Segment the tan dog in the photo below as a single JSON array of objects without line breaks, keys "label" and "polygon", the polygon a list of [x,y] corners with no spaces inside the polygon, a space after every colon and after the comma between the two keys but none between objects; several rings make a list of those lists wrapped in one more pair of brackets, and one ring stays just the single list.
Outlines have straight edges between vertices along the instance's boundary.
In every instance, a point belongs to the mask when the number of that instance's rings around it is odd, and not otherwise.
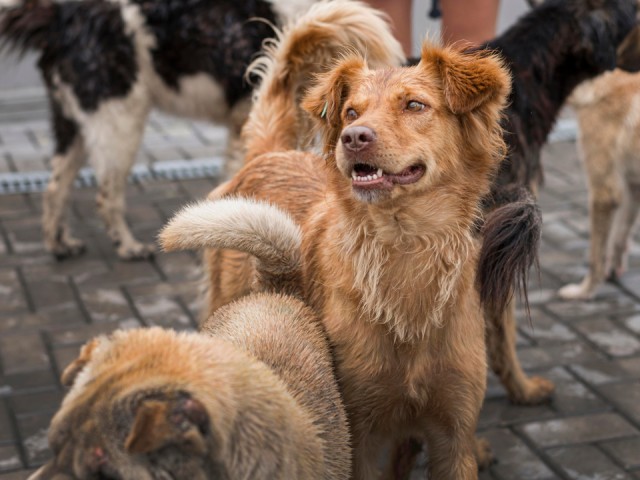
[{"label": "tan dog", "polygon": [[[320,76],[303,103],[321,131],[325,157],[295,151],[298,125],[295,104],[298,80],[306,68],[300,45],[316,33],[293,30],[285,35],[265,62],[263,81],[245,131],[249,156],[245,168],[212,195],[243,194],[268,199],[289,211],[302,226],[305,296],[320,313],[334,347],[339,379],[352,427],[354,446],[354,479],[374,479],[382,445],[415,436],[428,441],[431,479],[477,479],[476,454],[480,453],[474,435],[486,383],[485,326],[475,280],[478,249],[474,237],[480,199],[488,191],[490,180],[505,152],[499,122],[510,82],[499,60],[490,55],[471,55],[424,45],[421,64],[411,68],[369,69],[361,56],[348,55],[331,71]],[[249,279],[251,266],[230,251],[209,251],[208,258],[212,279],[211,309],[239,295],[250,286],[240,280],[227,285],[226,279],[240,271]],[[179,232],[194,247],[208,246],[206,237],[192,233],[207,230],[208,218],[203,212],[196,224]]]},{"label": "tan dog", "polygon": [[579,124],[579,142],[580,152],[587,174],[590,202],[590,223],[591,241],[589,261],[589,272],[580,284],[571,284],[560,289],[559,294],[564,299],[587,299],[593,297],[599,285],[608,277],[620,277],[626,269],[628,248],[633,226],[640,210],[640,75],[615,70],[583,83],[572,94],[570,102],[576,111]]},{"label": "tan dog", "polygon": [[54,459],[33,475],[31,480],[109,478],[127,480],[176,479],[262,479],[267,480],[316,479],[321,480],[348,479],[351,459],[345,411],[340,398],[326,336],[317,317],[304,303],[290,295],[300,286],[300,231],[286,215],[271,206],[224,200],[215,206],[216,216],[209,215],[208,241],[221,247],[237,248],[257,254],[258,289],[266,292],[251,294],[221,309],[203,326],[204,333],[178,333],[157,328],[122,331],[90,341],[63,374],[63,382],[72,386],[50,427],[49,437]]}]

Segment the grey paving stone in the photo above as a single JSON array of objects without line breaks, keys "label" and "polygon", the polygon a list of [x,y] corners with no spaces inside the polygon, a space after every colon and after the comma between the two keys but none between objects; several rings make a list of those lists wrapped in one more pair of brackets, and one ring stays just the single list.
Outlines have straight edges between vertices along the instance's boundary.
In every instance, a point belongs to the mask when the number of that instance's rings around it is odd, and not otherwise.
[{"label": "grey paving stone", "polygon": [[624,359],[620,359],[618,362],[621,367],[627,371],[630,372],[630,376],[636,377],[640,376],[640,357],[634,357],[632,358]]},{"label": "grey paving stone", "polygon": [[540,369],[549,368],[559,365],[569,365],[591,361],[603,357],[602,354],[583,342],[577,341],[572,341],[559,344],[550,344],[539,347],[523,348],[519,351],[519,357],[522,364],[525,369]]},{"label": "grey paving stone", "polygon": [[0,314],[8,312],[23,311],[28,308],[25,295],[17,272],[13,270],[0,270]]},{"label": "grey paving stone", "polygon": [[6,374],[24,373],[34,370],[40,370],[46,368],[49,364],[49,360],[40,334],[36,332],[34,333],[25,333],[6,335],[0,336],[0,358],[2,359],[3,371]]},{"label": "grey paving stone", "polygon": [[527,406],[511,405],[506,398],[506,394],[499,398],[485,400],[480,417],[478,427],[482,429],[508,426],[536,420],[555,418],[556,414],[550,405],[545,404],[537,406]]},{"label": "grey paving stone", "polygon": [[569,318],[584,318],[592,316],[612,315],[618,313],[637,312],[640,308],[631,298],[619,292],[615,297],[603,297],[588,301],[564,301],[560,300],[549,302],[546,306],[551,312],[560,317]]},{"label": "grey paving stone", "polygon": [[4,474],[0,474],[0,480],[27,480],[32,473],[36,471],[35,469],[23,470]]},{"label": "grey paving stone", "polygon": [[640,468],[640,437],[632,437],[630,438],[622,439],[609,442],[604,442],[599,445],[620,464],[626,469]]},{"label": "grey paving stone", "polygon": [[0,402],[0,444],[4,443],[8,443],[14,441],[15,437],[11,423],[8,410],[6,407],[5,402]]},{"label": "grey paving stone", "polygon": [[56,308],[70,308],[76,303],[75,294],[67,278],[62,279],[48,279],[40,281],[28,282],[27,287],[29,290],[30,296],[37,310],[44,310]]},{"label": "grey paving stone", "polygon": [[590,319],[579,323],[574,327],[579,330],[608,354],[612,356],[629,356],[640,352],[640,341],[628,332],[620,328],[614,323],[607,319]]},{"label": "grey paving stone", "polygon": [[117,288],[99,288],[81,292],[81,296],[84,306],[90,313],[91,320],[94,322],[111,322],[120,321],[128,319],[135,319],[135,315],[131,309],[128,301],[125,297],[122,290]]},{"label": "grey paving stone", "polygon": [[173,252],[159,257],[156,259],[158,265],[166,277],[171,281],[195,281],[201,279],[203,274],[201,265],[201,261],[189,252]]},{"label": "grey paving stone", "polygon": [[583,445],[579,446],[554,449],[547,452],[550,457],[562,468],[568,478],[578,480],[627,480],[632,479],[631,475],[625,472],[617,466],[604,454],[594,447]]},{"label": "grey paving stone", "polygon": [[20,416],[39,413],[52,414],[59,408],[63,397],[63,392],[56,388],[50,390],[16,394],[12,395],[9,402],[14,413]]},{"label": "grey paving stone", "polygon": [[638,297],[640,297],[640,274],[636,271],[630,271],[623,276],[619,281],[624,285],[624,287]]},{"label": "grey paving stone", "polygon": [[48,444],[47,435],[51,413],[40,413],[21,416],[17,418],[19,427],[23,440],[28,467],[35,467],[44,463],[50,458],[51,454]]},{"label": "grey paving stone", "polygon": [[533,309],[531,313],[531,325],[521,325],[520,329],[526,336],[531,338],[540,344],[551,343],[557,343],[571,341],[576,339],[576,334],[564,324],[550,317],[539,309]]},{"label": "grey paving stone", "polygon": [[181,330],[186,329],[191,330],[195,329],[195,325],[175,299],[167,296],[155,296],[137,299],[135,302],[137,308],[145,321],[145,324],[151,326],[162,326]]},{"label": "grey paving stone", "polygon": [[2,215],[3,219],[10,218],[14,218],[23,215],[32,213],[31,207],[27,197],[24,195],[19,195],[4,195],[0,196],[0,215]]},{"label": "grey paving stone", "polygon": [[634,315],[625,319],[624,322],[627,327],[628,328],[638,334],[640,334],[640,315]]},{"label": "grey paving stone", "polygon": [[107,334],[119,328],[131,328],[133,322],[135,326],[139,326],[138,322],[127,319],[121,321],[109,323],[99,323],[87,325],[83,324],[62,328],[50,329],[47,336],[53,347],[56,348],[68,346],[78,346],[97,336]]},{"label": "grey paving stone", "polygon": [[13,445],[0,445],[0,472],[4,472],[8,471],[15,470],[22,467],[22,462],[21,462],[17,448]]},{"label": "grey paving stone", "polygon": [[[609,383],[626,379],[640,377],[640,359],[613,360],[605,359],[597,359],[577,364],[571,365],[569,368],[587,383],[594,385]],[[636,365],[630,365],[628,369],[624,366],[625,362],[631,362],[635,361]]]},{"label": "grey paving stone", "polygon": [[489,441],[492,448],[501,453],[496,464],[491,467],[491,473],[501,479],[553,480],[558,478],[540,458],[537,454],[533,451],[519,438],[510,431],[506,429],[501,429],[482,433],[481,436]]},{"label": "grey paving stone", "polygon": [[603,395],[616,405],[626,414],[639,424],[640,424],[640,381],[633,382],[629,382],[610,384],[604,386],[600,386],[599,389]]},{"label": "grey paving stone", "polygon": [[556,389],[553,398],[553,408],[559,412],[573,415],[583,413],[601,411],[606,409],[606,404],[600,397],[595,394],[584,384],[575,379],[565,368],[557,367],[547,372],[543,372],[543,376],[554,382]]},{"label": "grey paving stone", "polygon": [[14,374],[6,374],[0,377],[0,388],[6,388],[11,393],[19,393],[46,390],[57,387],[57,382],[48,364],[47,369],[16,373]]},{"label": "grey paving stone", "polygon": [[30,265],[26,265],[22,270],[27,281],[32,281],[53,280],[66,282],[68,277],[73,277],[74,281],[80,286],[85,282],[95,276],[105,273],[109,271],[108,265],[104,260],[96,258],[90,255],[84,255],[58,262],[49,257],[47,262]]},{"label": "grey paving stone", "polygon": [[620,416],[614,413],[595,413],[597,414],[584,415],[530,423],[521,427],[522,431],[537,444],[545,448],[569,444],[586,443],[636,435],[639,433],[632,425]]}]

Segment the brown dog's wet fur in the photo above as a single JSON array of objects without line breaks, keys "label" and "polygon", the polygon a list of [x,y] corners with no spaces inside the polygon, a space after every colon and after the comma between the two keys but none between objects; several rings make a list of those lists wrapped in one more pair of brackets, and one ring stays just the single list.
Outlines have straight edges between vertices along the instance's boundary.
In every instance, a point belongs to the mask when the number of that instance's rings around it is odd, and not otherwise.
[{"label": "brown dog's wet fur", "polygon": [[[570,97],[570,102],[576,112],[580,129],[579,142],[580,152],[587,175],[589,191],[589,206],[591,242],[589,260],[589,271],[580,284],[568,284],[559,291],[560,297],[567,299],[591,299],[606,278],[619,278],[626,270],[631,233],[640,211],[640,139],[638,132],[640,125],[640,73],[628,73],[618,69],[581,84]],[[636,36],[635,40],[640,46],[640,39]]]},{"label": "brown dog's wet fur", "polygon": [[[209,224],[208,241],[220,247],[237,243],[237,248],[258,254],[256,292],[221,308],[202,327],[203,333],[182,333],[156,328],[122,331],[90,341],[63,374],[62,381],[72,387],[50,425],[49,440],[55,458],[33,475],[31,480],[106,478],[128,480],[177,479],[281,479],[347,480],[351,469],[351,454],[346,415],[333,370],[333,362],[326,335],[316,314],[293,294],[299,291],[299,229],[282,214],[269,217],[282,222],[268,225],[239,214],[248,209],[260,215],[260,205],[236,205],[241,201],[216,203],[218,215]],[[274,245],[286,250],[282,259]],[[170,235],[164,236],[165,248],[169,245]],[[218,220],[219,230],[210,226]]]},{"label": "brown dog's wet fur", "polygon": [[[320,75],[302,103],[318,125],[324,149],[324,157],[289,150],[297,146],[289,139],[264,141],[271,127],[292,130],[298,123],[293,109],[265,112],[296,97],[281,86],[291,82],[304,59],[287,57],[269,64],[245,131],[248,151],[254,152],[238,175],[211,196],[242,195],[269,200],[287,211],[301,224],[305,296],[321,316],[334,349],[340,385],[352,428],[354,452],[354,479],[375,479],[382,445],[395,444],[413,436],[427,441],[431,479],[477,479],[477,453],[487,462],[487,451],[476,444],[474,434],[486,384],[485,323],[475,283],[478,248],[474,239],[481,198],[489,191],[490,181],[505,152],[499,120],[509,89],[509,78],[499,60],[491,55],[470,55],[425,44],[419,66],[371,70],[360,55],[345,55],[330,72]],[[249,283],[226,281],[241,272],[249,279],[251,266],[231,251],[210,251],[207,255],[214,293],[210,298],[210,310],[245,292]],[[375,132],[367,147],[354,153],[344,146],[348,129],[354,127]],[[383,169],[380,189],[351,180],[353,169]]]}]

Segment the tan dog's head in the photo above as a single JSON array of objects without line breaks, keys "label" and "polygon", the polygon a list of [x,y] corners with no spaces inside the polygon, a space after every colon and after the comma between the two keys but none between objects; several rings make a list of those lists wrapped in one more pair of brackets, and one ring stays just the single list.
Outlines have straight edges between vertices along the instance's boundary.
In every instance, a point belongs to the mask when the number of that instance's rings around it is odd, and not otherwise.
[{"label": "tan dog's head", "polygon": [[437,48],[425,43],[420,64],[414,67],[370,70],[362,58],[355,56],[345,58],[331,71],[321,76],[305,98],[303,106],[316,120],[323,134],[325,150],[344,182],[350,182],[353,195],[357,200],[369,203],[382,203],[402,196],[432,190],[453,182],[476,183],[475,190],[486,189],[489,175],[503,158],[504,148],[499,122],[510,86],[509,75],[498,58],[488,54],[467,54],[451,49]]},{"label": "tan dog's head", "polygon": [[84,346],[79,357],[65,371],[62,377],[63,383],[71,387],[60,409],[53,419],[49,431],[49,443],[55,457],[31,477],[32,480],[105,479],[131,480],[228,478],[221,463],[216,462],[213,452],[221,450],[220,440],[212,427],[209,399],[198,398],[197,391],[199,384],[191,371],[188,351],[200,348],[188,340],[178,341],[176,333],[155,328],[144,331],[117,332],[112,336],[93,340]]}]

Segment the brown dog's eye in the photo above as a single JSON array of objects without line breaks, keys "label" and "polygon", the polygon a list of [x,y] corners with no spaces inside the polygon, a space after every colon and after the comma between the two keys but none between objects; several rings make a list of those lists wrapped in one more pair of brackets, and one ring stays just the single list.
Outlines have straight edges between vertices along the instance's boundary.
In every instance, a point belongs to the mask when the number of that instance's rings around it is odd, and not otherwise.
[{"label": "brown dog's eye", "polygon": [[425,105],[423,103],[416,101],[409,101],[406,106],[406,110],[412,112],[417,112],[421,111],[425,109]]},{"label": "brown dog's eye", "polygon": [[358,118],[358,114],[357,113],[353,108],[349,108],[346,112],[346,117],[347,121],[353,121],[357,119]]}]

